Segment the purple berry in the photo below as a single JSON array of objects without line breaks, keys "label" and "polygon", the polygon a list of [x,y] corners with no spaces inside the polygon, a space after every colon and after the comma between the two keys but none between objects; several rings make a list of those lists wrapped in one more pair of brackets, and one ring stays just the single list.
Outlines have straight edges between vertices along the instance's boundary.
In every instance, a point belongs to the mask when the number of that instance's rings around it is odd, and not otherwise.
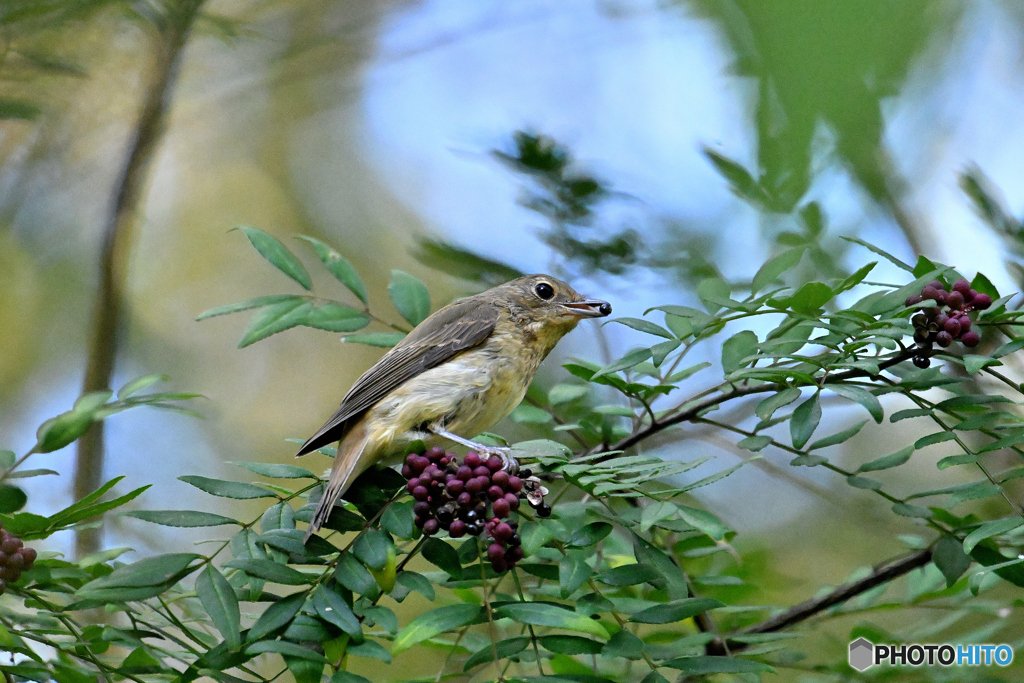
[{"label": "purple berry", "polygon": [[474,494],[478,493],[484,489],[484,483],[479,477],[474,477],[465,483],[465,490],[470,493]]},{"label": "purple berry", "polygon": [[941,328],[950,318],[946,314],[940,313],[935,318],[934,322]]},{"label": "purple berry", "polygon": [[499,558],[504,559],[505,550],[504,546],[498,543],[492,543],[487,549],[487,558],[492,561]]},{"label": "purple berry", "polygon": [[941,331],[936,336],[936,343],[941,347],[946,348],[952,343],[953,339],[953,335],[946,331]]},{"label": "purple berry", "polygon": [[449,479],[446,485],[446,490],[449,495],[453,497],[458,497],[463,492],[464,482],[459,479]]},{"label": "purple berry", "polygon": [[977,310],[985,310],[993,303],[990,295],[978,293],[972,300],[972,307]]},{"label": "purple berry", "polygon": [[496,455],[490,456],[486,462],[486,465],[491,472],[496,472],[502,469],[503,465],[503,461],[500,457]]},{"label": "purple berry", "polygon": [[510,477],[506,471],[500,469],[492,475],[491,479],[494,484],[503,488],[507,490]]},{"label": "purple berry", "polygon": [[491,470],[485,465],[481,465],[474,468],[473,473],[474,477],[486,477],[489,482],[491,475]]},{"label": "purple berry", "polygon": [[928,299],[938,301],[939,296],[939,292],[934,286],[928,285],[922,289],[921,295],[924,299]]},{"label": "purple berry", "polygon": [[971,289],[969,282],[965,279],[958,279],[952,286],[952,290],[958,292],[962,295],[964,295],[970,291]]},{"label": "purple berry", "polygon": [[511,508],[508,502],[503,497],[494,501],[492,505],[492,508],[494,515],[500,518],[505,518],[510,514]]},{"label": "purple berry", "polygon": [[526,554],[520,545],[517,545],[508,549],[505,556],[507,562],[511,565],[523,559]]},{"label": "purple berry", "polygon": [[980,335],[975,331],[971,331],[961,335],[960,340],[965,346],[974,348],[973,347],[977,346],[980,342]]},{"label": "purple berry", "polygon": [[502,488],[495,485],[491,485],[487,490],[487,495],[492,501],[496,501],[504,498],[504,492]]},{"label": "purple berry", "polygon": [[495,540],[500,543],[505,543],[511,537],[514,532],[509,524],[502,522],[496,525],[492,533]]},{"label": "purple berry", "polygon": [[455,538],[460,538],[466,534],[466,523],[461,520],[454,520],[451,524],[448,531],[450,537]]},{"label": "purple berry", "polygon": [[496,560],[491,560],[491,566],[494,571],[499,574],[504,572],[508,570],[508,565],[503,556]]},{"label": "purple berry", "polygon": [[958,319],[961,327],[961,333],[969,331],[971,327],[971,321],[969,317],[965,315],[961,315]]},{"label": "purple berry", "polygon": [[508,488],[511,492],[516,493],[522,490],[522,480],[519,476],[511,475],[508,482]]},{"label": "purple berry", "polygon": [[440,525],[437,519],[428,519],[424,524],[422,529],[424,534],[428,536],[434,535],[438,532]]},{"label": "purple berry", "polygon": [[505,501],[509,504],[510,510],[515,511],[519,509],[520,505],[520,499],[514,494],[509,493],[505,495]]},{"label": "purple berry", "polygon": [[481,460],[479,455],[474,452],[468,452],[464,459],[464,464],[471,468],[475,468],[481,464]]},{"label": "purple berry", "polygon": [[427,488],[423,486],[416,486],[412,492],[412,496],[418,501],[426,501],[429,496],[429,492]]},{"label": "purple berry", "polygon": [[413,507],[414,513],[419,516],[427,516],[430,512],[430,507],[429,503],[425,502],[416,502]]},{"label": "purple berry", "polygon": [[467,465],[459,466],[455,476],[459,479],[465,482],[469,480],[473,475],[473,469]]},{"label": "purple berry", "polygon": [[413,472],[411,466],[407,464],[404,464],[401,469],[401,473],[404,478],[409,479],[413,477]]},{"label": "purple berry", "polygon": [[944,283],[940,280],[935,280],[926,285],[937,289],[935,290],[944,291],[945,287]]},{"label": "purple berry", "polygon": [[960,309],[964,303],[964,298],[962,293],[955,291],[948,294],[946,298],[946,304],[952,309]]},{"label": "purple berry", "polygon": [[921,295],[910,295],[905,301],[905,305],[908,307],[921,303],[924,299]]},{"label": "purple berry", "polygon": [[37,553],[35,549],[31,548],[23,548],[21,553],[25,560],[25,569],[31,569],[37,557]]},{"label": "purple berry", "polygon": [[949,318],[943,326],[944,331],[954,338],[960,334],[961,330],[961,326],[958,318]]}]

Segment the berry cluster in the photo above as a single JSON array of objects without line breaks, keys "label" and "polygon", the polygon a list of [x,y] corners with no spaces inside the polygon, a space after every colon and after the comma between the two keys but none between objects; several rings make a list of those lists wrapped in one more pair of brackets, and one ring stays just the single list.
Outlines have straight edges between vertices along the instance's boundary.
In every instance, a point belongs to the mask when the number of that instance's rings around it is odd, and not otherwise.
[{"label": "berry cluster", "polygon": [[23,541],[3,528],[0,523],[0,595],[4,592],[8,583],[17,581],[20,577],[22,572],[31,569],[38,555],[34,549],[23,547]]},{"label": "berry cluster", "polygon": [[934,343],[944,348],[950,346],[954,340],[958,340],[967,347],[976,347],[980,341],[980,336],[977,331],[971,330],[972,323],[967,314],[973,310],[984,310],[992,304],[991,297],[972,289],[968,281],[961,278],[952,285],[951,290],[947,292],[942,282],[938,280],[931,282],[922,289],[921,294],[908,297],[905,302],[908,307],[926,300],[934,300],[939,306],[926,308],[913,316],[912,320],[915,330],[914,336],[919,352],[912,360],[918,368],[927,368],[930,364],[929,356]]},{"label": "berry cluster", "polygon": [[529,470],[524,470],[517,476],[502,469],[502,459],[495,454],[485,459],[475,452],[469,452],[460,463],[456,456],[436,446],[421,454],[413,453],[407,456],[401,473],[407,480],[407,488],[414,499],[415,524],[428,536],[444,529],[453,539],[467,535],[478,536],[485,532],[493,541],[487,549],[487,556],[496,572],[506,571],[524,557],[517,522],[510,518],[520,506],[521,499],[525,497],[541,517],[550,516],[551,508],[542,500],[546,490]]}]

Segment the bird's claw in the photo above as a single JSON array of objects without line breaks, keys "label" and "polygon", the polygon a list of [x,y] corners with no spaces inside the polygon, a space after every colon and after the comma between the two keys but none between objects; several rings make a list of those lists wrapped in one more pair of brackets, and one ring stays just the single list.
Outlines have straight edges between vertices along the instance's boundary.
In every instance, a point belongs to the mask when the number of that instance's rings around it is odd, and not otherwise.
[{"label": "bird's claw", "polygon": [[481,449],[481,454],[491,455],[495,455],[501,459],[502,463],[502,469],[509,473],[510,475],[514,475],[518,473],[520,468],[517,460],[511,456],[511,448],[506,447],[486,446]]}]

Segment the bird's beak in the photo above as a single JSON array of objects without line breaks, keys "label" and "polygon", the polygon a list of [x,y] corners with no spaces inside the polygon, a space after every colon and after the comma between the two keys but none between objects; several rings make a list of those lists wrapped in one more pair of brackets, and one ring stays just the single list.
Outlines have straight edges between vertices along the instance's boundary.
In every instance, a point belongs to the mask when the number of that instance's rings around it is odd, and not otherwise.
[{"label": "bird's beak", "polygon": [[588,300],[573,302],[561,304],[572,314],[581,317],[589,318],[604,317],[610,315],[612,311],[611,305],[607,302],[599,300]]}]

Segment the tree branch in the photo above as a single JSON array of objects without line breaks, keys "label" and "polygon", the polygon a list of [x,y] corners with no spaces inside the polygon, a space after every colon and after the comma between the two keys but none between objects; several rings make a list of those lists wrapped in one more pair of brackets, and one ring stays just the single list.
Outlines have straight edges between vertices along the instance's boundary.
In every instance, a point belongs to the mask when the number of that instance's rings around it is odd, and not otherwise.
[{"label": "tree branch", "polygon": [[[128,257],[151,161],[160,139],[180,63],[181,53],[203,0],[181,0],[160,28],[154,78],[147,91],[118,185],[116,197],[102,239],[99,266],[99,283],[92,316],[86,370],[82,388],[83,393],[109,389],[116,359],[123,309]],[[100,486],[102,480],[104,452],[104,422],[97,422],[77,441],[74,496],[77,501]],[[100,548],[99,529],[83,529],[76,533],[76,552],[79,558],[94,553]]]},{"label": "tree branch", "polygon": [[[841,586],[823,596],[803,602],[761,622],[732,634],[732,636],[777,632],[801,622],[825,610],[925,565],[931,561],[933,549],[929,548],[877,565],[868,577]],[[722,656],[728,653],[734,653],[748,647],[749,643],[738,642],[727,636],[725,644],[719,640],[710,642],[706,647],[707,654]]]}]

